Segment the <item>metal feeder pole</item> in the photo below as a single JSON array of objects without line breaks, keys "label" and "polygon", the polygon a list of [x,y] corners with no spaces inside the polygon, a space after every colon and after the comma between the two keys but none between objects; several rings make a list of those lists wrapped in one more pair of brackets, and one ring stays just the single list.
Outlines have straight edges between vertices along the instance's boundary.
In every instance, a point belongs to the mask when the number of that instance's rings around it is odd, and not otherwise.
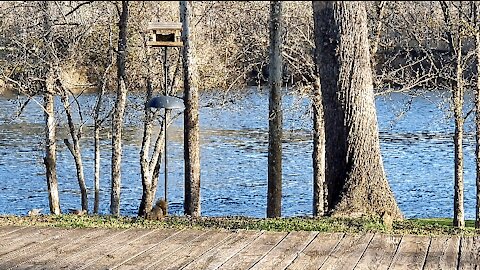
[{"label": "metal feeder pole", "polygon": [[[164,192],[165,200],[168,204],[167,195],[168,170],[167,165],[168,156],[167,153],[167,133],[168,109],[165,108],[164,127],[165,137],[164,135],[165,140],[164,144],[164,174],[165,172],[164,179]],[[165,84],[164,95],[168,97],[168,73],[167,52],[167,48],[169,48],[165,46],[164,49],[164,78]],[[167,207],[167,211],[168,213],[168,209]]]}]

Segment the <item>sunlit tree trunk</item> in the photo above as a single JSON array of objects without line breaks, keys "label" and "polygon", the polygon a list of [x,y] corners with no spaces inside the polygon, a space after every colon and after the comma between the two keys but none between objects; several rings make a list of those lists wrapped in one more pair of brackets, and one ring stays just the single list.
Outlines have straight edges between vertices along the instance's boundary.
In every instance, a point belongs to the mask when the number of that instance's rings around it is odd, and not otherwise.
[{"label": "sunlit tree trunk", "polygon": [[49,91],[54,89],[51,81],[47,79],[46,87],[47,91],[44,95],[44,107],[45,111],[44,114],[45,118],[46,150],[46,155],[44,159],[44,163],[46,168],[46,174],[49,197],[50,212],[57,215],[61,213],[60,206],[58,191],[58,183],[56,169],[56,123],[54,115],[54,97]]},{"label": "sunlit tree trunk", "polygon": [[110,211],[112,215],[120,216],[120,199],[121,177],[122,142],[122,131],[126,101],[126,96],[127,92],[126,85],[126,70],[125,72],[127,41],[128,4],[128,1],[122,1],[121,12],[119,22],[119,34],[117,56],[117,94],[116,98],[112,124],[112,153],[111,186],[111,200]]},{"label": "sunlit tree trunk", "polygon": [[185,150],[184,154],[185,164],[185,194],[184,211],[186,215],[197,216],[201,216],[200,193],[200,156],[199,119],[198,110],[199,106],[198,102],[197,75],[194,51],[190,26],[190,22],[192,14],[191,1],[180,1],[180,16],[183,28],[182,34],[183,48],[184,89],[184,101],[185,105],[184,118],[184,144]]},{"label": "sunlit tree trunk", "polygon": [[44,95],[44,105],[45,131],[45,152],[44,163],[46,170],[46,176],[49,200],[50,213],[57,215],[61,213],[58,189],[58,184],[56,168],[56,126],[54,106],[54,90],[55,86],[54,81],[54,73],[50,63],[51,47],[51,26],[49,9],[49,5],[48,1],[42,1],[41,5],[43,16],[43,29],[45,32],[44,40],[45,42],[44,47],[47,65],[49,65],[49,69],[46,73],[45,82],[43,85]]},{"label": "sunlit tree trunk", "polygon": [[[164,148],[164,129],[161,129],[157,137],[151,158],[149,158],[149,153],[151,144],[153,127],[153,112],[145,106],[145,114],[144,131],[140,155],[140,164],[142,180],[142,196],[139,208],[138,215],[144,217],[152,209],[155,198],[158,182],[159,171],[163,146]],[[147,84],[146,103],[153,97],[153,88],[151,78],[147,77]],[[149,62],[149,68],[151,67]],[[163,127],[163,124],[159,125]]]},{"label": "sunlit tree trunk", "polygon": [[313,216],[321,216],[325,215],[325,211],[327,210],[326,199],[325,170],[325,141],[324,120],[320,83],[318,76],[313,85],[313,98],[312,102],[313,108],[313,151],[312,155],[313,167]]},{"label": "sunlit tree trunk", "polygon": [[454,107],[455,128],[454,141],[455,182],[454,183],[454,217],[453,221],[454,225],[461,228],[465,226],[464,213],[464,188],[463,169],[464,165],[463,158],[463,129],[464,125],[463,110],[464,97],[463,82],[463,72],[461,64],[462,59],[461,46],[461,37],[458,41],[457,60],[457,68],[456,72],[457,77],[456,84],[453,88],[453,95],[452,95]]},{"label": "sunlit tree trunk", "polygon": [[476,213],[475,226],[478,230],[480,227],[480,74],[479,70],[480,64],[480,33],[477,32],[475,36],[476,40],[476,48],[477,82],[475,94],[475,108],[476,114],[475,113],[476,136]]},{"label": "sunlit tree trunk", "polygon": [[440,5],[442,9],[445,23],[447,28],[446,33],[448,43],[450,50],[450,54],[455,61],[455,79],[453,79],[449,82],[449,86],[452,92],[452,100],[455,125],[455,129],[453,141],[454,143],[454,212],[453,225],[462,229],[465,225],[464,216],[464,193],[463,164],[463,140],[464,118],[463,114],[464,90],[462,59],[462,39],[461,26],[454,25],[452,15],[457,14],[459,19],[461,15],[457,12],[453,12],[453,8],[444,1],[440,1]]},{"label": "sunlit tree trunk", "polygon": [[281,55],[282,17],[282,5],[281,1],[270,1],[270,24],[269,31],[270,35],[269,60],[269,84],[270,88],[269,101],[269,134],[268,157],[268,183],[267,206],[267,217],[281,217],[282,185],[282,111],[281,107],[282,97],[282,93],[281,89],[282,83],[282,59]]},{"label": "sunlit tree trunk", "polygon": [[387,181],[381,157],[372,79],[367,23],[367,18],[364,2],[344,1],[316,1],[313,3],[314,13],[316,42],[319,46],[316,52],[317,65],[319,69],[325,125],[325,150],[326,166],[325,177],[328,189],[327,200],[330,214],[337,216],[348,216],[353,217],[365,215],[377,215],[394,219],[399,219],[403,218]]}]

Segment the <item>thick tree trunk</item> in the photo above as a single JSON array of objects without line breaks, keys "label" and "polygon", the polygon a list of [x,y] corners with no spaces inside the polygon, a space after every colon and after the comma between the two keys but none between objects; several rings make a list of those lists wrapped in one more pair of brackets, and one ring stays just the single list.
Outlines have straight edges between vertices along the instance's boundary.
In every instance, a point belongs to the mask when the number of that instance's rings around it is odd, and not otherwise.
[{"label": "thick tree trunk", "polygon": [[282,61],[281,52],[282,20],[282,3],[279,1],[270,1],[270,18],[269,37],[270,41],[269,52],[269,84],[270,88],[269,101],[269,134],[268,157],[268,182],[267,205],[267,217],[272,218],[281,216],[282,187],[282,123],[283,118],[281,105],[282,101],[282,93],[281,89],[282,83]]},{"label": "thick tree trunk", "polygon": [[463,109],[464,97],[463,83],[462,54],[462,44],[460,36],[457,41],[458,44],[457,51],[456,82],[454,82],[452,99],[454,106],[455,129],[454,140],[454,160],[455,164],[454,201],[454,214],[453,225],[462,228],[465,226],[464,213],[464,190],[463,167],[463,128],[464,124]]},{"label": "thick tree trunk", "polygon": [[201,216],[200,193],[200,154],[199,119],[198,110],[199,106],[198,101],[198,90],[196,84],[197,77],[194,51],[190,29],[191,1],[180,1],[180,16],[183,28],[182,34],[183,48],[183,56],[182,60],[184,72],[184,101],[185,105],[184,118],[184,144],[185,150],[184,154],[185,166],[185,192],[184,211],[186,215],[197,216]]},{"label": "thick tree trunk", "polygon": [[322,104],[320,82],[319,78],[317,77],[313,85],[313,101],[312,99],[313,107],[313,151],[312,155],[313,165],[313,216],[324,216],[327,209],[326,198],[327,192],[325,182],[325,137],[323,108]]},{"label": "thick tree trunk", "polygon": [[367,19],[364,2],[348,2],[336,1],[330,2],[316,1],[312,4],[314,8],[315,34],[317,47],[316,58],[319,69],[322,97],[324,109],[325,132],[326,178],[328,189],[327,199],[330,213],[337,216],[347,216],[378,215],[395,219],[401,219],[402,215],[386,179],[380,149],[377,121],[372,80],[367,23]]},{"label": "thick tree trunk", "polygon": [[[46,170],[46,176],[49,200],[50,213],[57,215],[61,214],[60,204],[58,190],[58,184],[56,168],[56,127],[54,105],[54,73],[51,65],[45,76],[44,91],[44,108],[45,130],[45,152],[44,163]],[[49,7],[48,1],[43,1],[40,3],[43,13],[43,29],[45,32],[45,42],[44,46],[47,65],[50,64],[50,52],[48,48],[51,44],[51,27]]]},{"label": "thick tree trunk", "polygon": [[126,60],[127,38],[128,6],[128,1],[122,1],[122,10],[119,21],[119,35],[117,55],[117,94],[113,116],[112,127],[112,145],[111,194],[111,200],[110,211],[112,215],[120,216],[120,199],[121,177],[121,166],[122,144],[122,131],[126,101],[126,96],[127,92],[126,85],[126,79],[125,68]]}]

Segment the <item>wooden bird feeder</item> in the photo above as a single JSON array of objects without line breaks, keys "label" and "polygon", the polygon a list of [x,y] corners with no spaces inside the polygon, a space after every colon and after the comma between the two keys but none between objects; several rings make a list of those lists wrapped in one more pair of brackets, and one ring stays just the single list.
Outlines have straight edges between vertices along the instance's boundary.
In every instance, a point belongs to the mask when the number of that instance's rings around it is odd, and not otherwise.
[{"label": "wooden bird feeder", "polygon": [[150,22],[147,29],[150,33],[149,41],[147,43],[148,46],[155,47],[182,47],[183,43],[181,40],[182,23],[179,23]]}]

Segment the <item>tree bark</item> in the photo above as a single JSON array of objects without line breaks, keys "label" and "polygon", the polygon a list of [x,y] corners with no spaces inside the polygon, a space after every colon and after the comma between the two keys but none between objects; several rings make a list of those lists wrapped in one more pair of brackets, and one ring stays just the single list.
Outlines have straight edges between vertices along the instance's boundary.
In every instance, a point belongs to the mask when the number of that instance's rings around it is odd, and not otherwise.
[{"label": "tree bark", "polygon": [[50,213],[57,215],[61,214],[60,205],[58,190],[58,183],[56,169],[56,126],[54,114],[54,96],[49,92],[53,90],[53,84],[52,80],[47,80],[46,87],[47,91],[44,95],[44,107],[45,111],[44,114],[45,118],[46,150],[46,155],[44,159],[44,163],[46,168],[46,175],[49,198]]},{"label": "tree bark", "polygon": [[[156,141],[154,152],[149,160],[149,151],[152,137],[153,121],[153,114],[145,103],[145,113],[144,132],[142,141],[142,145],[140,153],[140,164],[142,180],[142,197],[138,213],[139,216],[146,217],[146,214],[151,211],[154,203],[157,188],[159,171],[162,152],[164,133],[161,128]],[[153,88],[151,78],[147,77],[147,86],[146,103],[153,97]],[[163,124],[159,125],[163,127]]]},{"label": "tree bark", "polygon": [[[475,94],[475,111],[476,111],[475,115],[476,137],[476,152],[475,150],[476,158],[476,211],[475,228],[480,229],[480,71],[479,73],[480,67],[480,33],[477,32],[475,36],[476,40],[476,44],[477,78],[477,82]],[[475,16],[479,16],[476,13]]]},{"label": "tree bark", "polygon": [[94,129],[94,208],[93,213],[95,214],[99,214],[100,200],[100,163],[101,159],[100,142],[100,125],[95,120]]},{"label": "tree bark", "polygon": [[83,163],[80,148],[79,139],[74,125],[73,120],[71,113],[69,101],[68,97],[66,93],[62,93],[61,99],[67,115],[67,120],[69,127],[70,132],[72,139],[72,144],[65,138],[65,143],[67,146],[74,159],[75,164],[76,168],[77,178],[81,194],[81,200],[82,210],[89,212],[88,211],[88,200],[84,174],[83,169]]},{"label": "tree bark", "polygon": [[462,228],[465,226],[464,213],[464,190],[463,167],[463,128],[464,124],[463,109],[464,98],[463,81],[462,56],[462,46],[461,37],[458,37],[457,44],[458,44],[456,52],[457,52],[456,82],[454,82],[452,99],[454,106],[455,129],[454,140],[454,157],[455,167],[454,174],[455,172],[454,193],[454,214],[453,225]]},{"label": "tree bark", "polygon": [[446,1],[440,1],[445,23],[447,27],[446,35],[450,50],[450,54],[456,58],[455,75],[456,79],[451,81],[449,86],[452,92],[452,101],[455,124],[455,128],[453,140],[454,146],[454,212],[453,225],[462,229],[465,225],[464,216],[464,206],[463,159],[463,130],[464,126],[463,109],[463,102],[464,90],[462,60],[462,32],[460,28],[462,26],[455,26],[451,16],[456,13],[459,17],[462,15],[457,12],[453,12]]},{"label": "tree bark", "polygon": [[315,34],[317,47],[316,54],[317,65],[319,69],[325,125],[325,150],[326,166],[325,175],[328,191],[327,197],[329,213],[335,216],[379,216],[397,219],[403,218],[386,178],[381,157],[371,69],[365,2],[321,1],[314,1]]},{"label": "tree bark", "polygon": [[119,34],[117,56],[117,94],[116,98],[112,124],[112,148],[111,191],[111,200],[110,211],[112,215],[120,216],[120,199],[121,177],[122,139],[122,131],[126,101],[126,96],[127,92],[126,85],[126,73],[125,68],[126,60],[127,38],[128,6],[128,1],[122,1],[122,9],[119,21]]},{"label": "tree bark", "polygon": [[58,182],[56,168],[56,127],[54,105],[54,75],[50,60],[51,60],[49,48],[51,45],[51,25],[48,1],[42,1],[41,6],[43,13],[43,29],[45,32],[45,42],[44,47],[47,65],[49,65],[45,76],[44,91],[44,108],[45,130],[45,152],[44,163],[46,170],[46,176],[49,199],[49,203],[50,213],[57,215],[61,213],[58,189]]},{"label": "tree bark", "polygon": [[282,101],[282,94],[281,90],[282,82],[282,59],[281,55],[282,17],[282,5],[281,1],[270,1],[270,21],[269,34],[270,43],[269,50],[269,84],[270,88],[269,101],[269,134],[268,157],[268,182],[267,205],[267,217],[272,218],[281,216],[282,186],[282,122],[283,118],[281,105]]},{"label": "tree bark", "polygon": [[326,197],[327,192],[325,182],[325,136],[322,101],[320,83],[318,76],[313,85],[313,98],[312,102],[313,108],[313,151],[312,155],[313,167],[313,216],[324,216],[327,210]]},{"label": "tree bark", "polygon": [[185,192],[184,211],[186,215],[197,216],[201,216],[200,191],[200,140],[199,129],[200,131],[198,110],[199,106],[198,101],[197,74],[192,36],[190,31],[191,1],[180,1],[180,16],[183,28],[182,34],[183,48],[182,62],[184,71],[184,101],[185,105],[184,118],[184,144],[185,150],[184,154],[185,166]]}]

